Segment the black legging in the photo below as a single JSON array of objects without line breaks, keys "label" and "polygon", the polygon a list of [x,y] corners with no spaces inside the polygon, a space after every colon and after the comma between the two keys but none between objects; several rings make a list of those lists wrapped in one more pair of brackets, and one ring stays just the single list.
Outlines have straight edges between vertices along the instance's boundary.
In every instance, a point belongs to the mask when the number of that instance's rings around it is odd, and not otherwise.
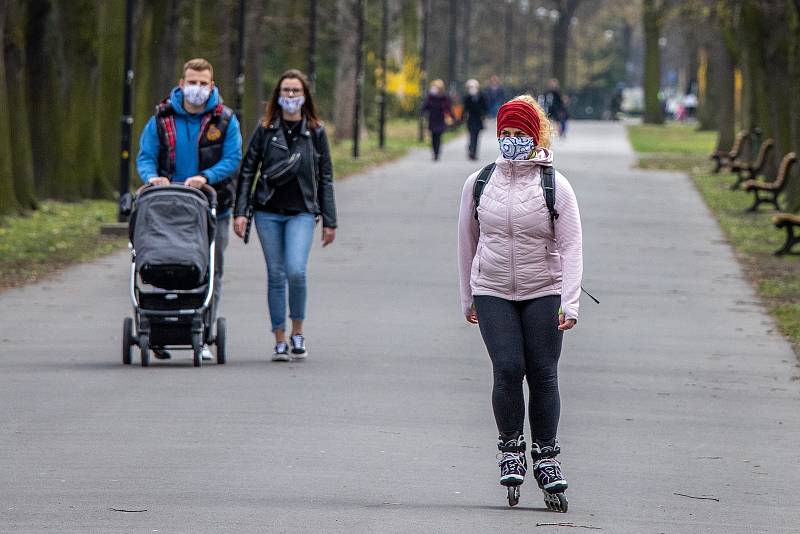
[{"label": "black legging", "polygon": [[438,159],[440,154],[441,142],[443,132],[431,132],[432,146],[435,158]]},{"label": "black legging", "polygon": [[480,133],[480,128],[471,127],[469,130],[469,134],[470,138],[469,142],[468,151],[470,157],[475,158],[477,154],[478,144],[478,137]]},{"label": "black legging", "polygon": [[561,349],[563,332],[557,329],[560,296],[554,295],[525,301],[512,301],[490,296],[474,296],[481,333],[493,365],[494,379],[492,403],[498,431],[503,435],[509,436],[523,433],[525,409],[522,381],[527,376],[529,391],[529,414],[532,439],[541,445],[554,445],[560,413],[560,400],[558,386],[557,367]]}]

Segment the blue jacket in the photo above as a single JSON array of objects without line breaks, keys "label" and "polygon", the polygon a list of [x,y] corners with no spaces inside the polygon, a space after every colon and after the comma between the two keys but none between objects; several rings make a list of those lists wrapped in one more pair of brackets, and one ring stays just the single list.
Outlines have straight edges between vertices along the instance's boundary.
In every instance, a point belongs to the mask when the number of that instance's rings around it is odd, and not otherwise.
[{"label": "blue jacket", "polygon": [[[179,86],[171,91],[169,99],[175,113],[176,138],[175,163],[175,174],[172,178],[172,182],[181,183],[188,178],[199,174],[199,163],[198,142],[202,120],[220,101],[218,89],[214,88],[202,113],[190,114],[183,107],[183,93]],[[242,158],[242,140],[240,128],[237,118],[232,116],[223,145],[223,155],[219,162],[201,172],[211,184],[216,183],[235,173]],[[137,169],[140,179],[145,183],[151,178],[158,176],[158,161],[160,145],[155,116],[151,117],[140,136],[140,149],[137,158]]]}]

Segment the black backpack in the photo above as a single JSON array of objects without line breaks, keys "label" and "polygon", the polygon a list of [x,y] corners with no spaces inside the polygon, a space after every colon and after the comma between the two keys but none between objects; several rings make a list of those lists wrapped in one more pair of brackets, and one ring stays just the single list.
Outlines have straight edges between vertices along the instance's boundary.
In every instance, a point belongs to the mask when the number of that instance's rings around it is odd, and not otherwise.
[{"label": "black backpack", "polygon": [[[551,223],[554,224],[559,215],[555,207],[555,169],[551,166],[543,166],[541,169],[541,185],[548,210],[550,213]],[[476,180],[473,189],[473,196],[475,208],[474,214],[474,218],[478,220],[478,208],[481,195],[497,164],[493,163],[483,168]],[[593,296],[581,286],[581,290],[587,294],[592,300],[599,304],[599,300]]]},{"label": "black backpack", "polygon": [[[543,166],[541,169],[541,185],[548,210],[550,212],[551,224],[560,216],[555,208],[555,169],[551,166]],[[477,211],[482,193],[492,174],[497,164],[493,163],[483,168],[475,181],[473,189],[473,196],[475,208],[474,214],[474,218],[478,220],[478,211]]]}]

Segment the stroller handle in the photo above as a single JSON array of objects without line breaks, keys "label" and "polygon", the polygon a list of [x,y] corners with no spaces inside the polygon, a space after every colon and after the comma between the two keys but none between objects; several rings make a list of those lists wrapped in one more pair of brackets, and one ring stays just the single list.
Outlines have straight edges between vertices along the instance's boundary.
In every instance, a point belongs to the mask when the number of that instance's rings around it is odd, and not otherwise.
[{"label": "stroller handle", "polygon": [[[217,194],[215,189],[207,184],[205,184],[199,189],[204,193],[208,200],[210,205],[210,208],[214,210],[217,208]],[[163,187],[161,186],[153,186],[152,184],[146,183],[138,188],[135,193],[135,197],[139,196],[143,190],[148,189],[154,187]],[[172,185],[178,185],[176,184],[169,184]]]}]

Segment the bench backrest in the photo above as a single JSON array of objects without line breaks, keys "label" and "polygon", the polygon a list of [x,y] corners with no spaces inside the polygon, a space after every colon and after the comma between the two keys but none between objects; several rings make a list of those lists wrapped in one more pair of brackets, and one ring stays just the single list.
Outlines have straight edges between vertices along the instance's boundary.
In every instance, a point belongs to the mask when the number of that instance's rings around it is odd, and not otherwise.
[{"label": "bench backrest", "polygon": [[768,154],[774,147],[775,141],[771,137],[763,142],[761,146],[756,160],[753,165],[753,169],[756,171],[760,171],[764,166],[766,162]]},{"label": "bench backrest", "polygon": [[797,156],[795,152],[790,152],[785,155],[781,161],[777,177],[774,183],[775,188],[780,191],[784,189],[787,183],[791,167],[797,162]]},{"label": "bench backrest", "polygon": [[728,155],[731,160],[738,158],[741,154],[744,143],[744,139],[748,136],[748,132],[745,130],[743,130],[738,133],[730,150]]}]

